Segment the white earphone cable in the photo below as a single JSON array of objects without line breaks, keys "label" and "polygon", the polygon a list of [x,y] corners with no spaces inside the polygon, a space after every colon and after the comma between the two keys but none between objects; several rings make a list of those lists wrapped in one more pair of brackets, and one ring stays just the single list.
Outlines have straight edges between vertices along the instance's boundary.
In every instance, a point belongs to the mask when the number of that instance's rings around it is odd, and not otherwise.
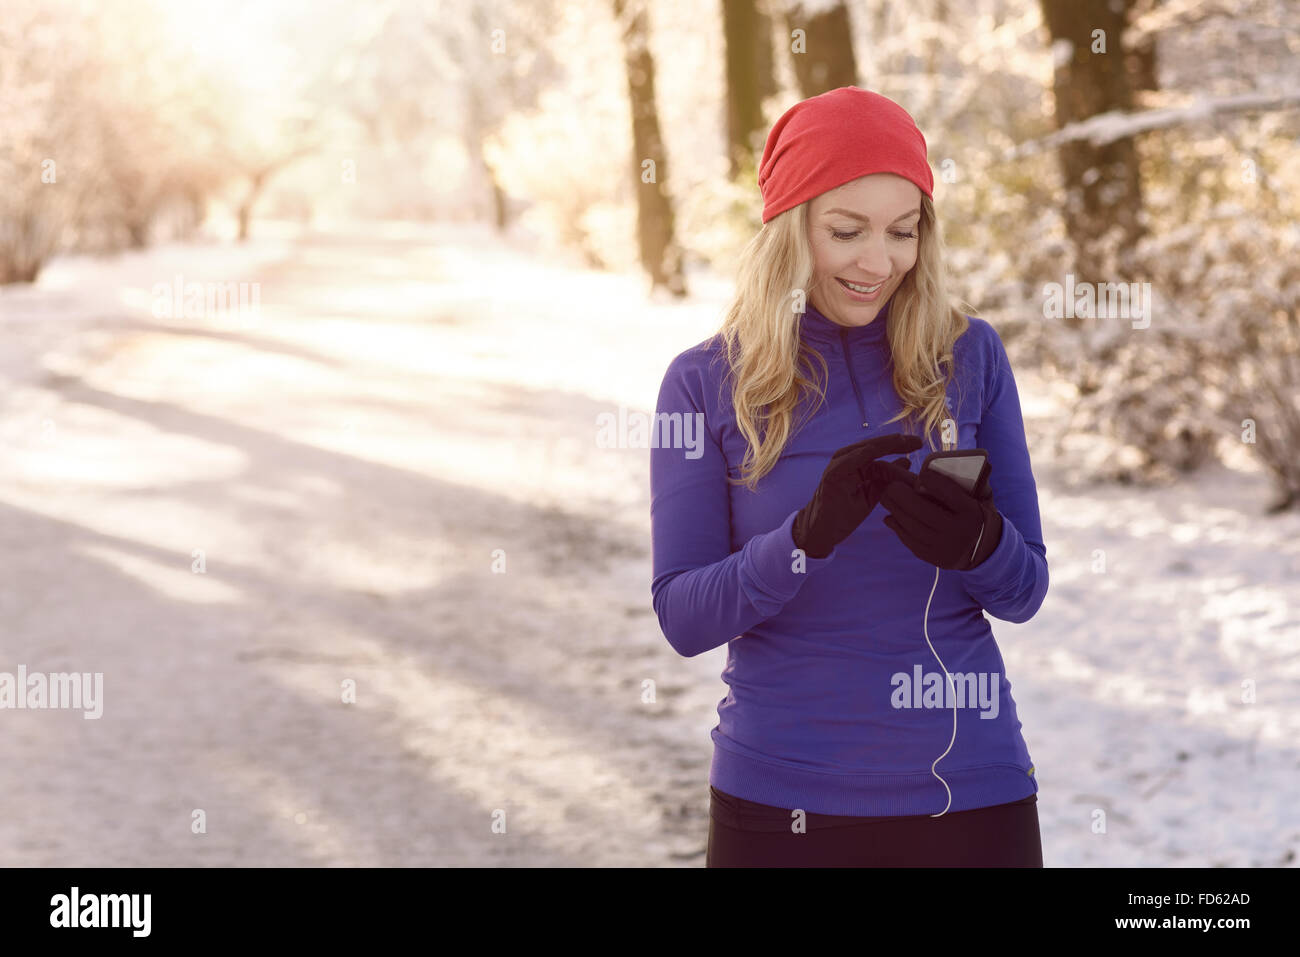
[{"label": "white earphone cable", "polygon": [[945,789],[948,793],[948,802],[943,811],[929,816],[934,817],[944,816],[951,805],[951,791],[946,782],[935,770],[935,766],[947,754],[955,740],[957,725],[956,698],[952,679],[930,640],[928,633],[928,612],[939,577],[939,569],[936,565],[934,581],[926,607],[923,625],[926,641],[939,664],[951,690],[953,705],[953,732],[948,747],[932,764],[932,772],[944,785]]},{"label": "white earphone cable", "polygon": [[[951,806],[951,791],[946,782],[935,770],[937,763],[949,753],[955,740],[957,725],[957,710],[955,690],[952,679],[930,640],[928,633],[928,612],[939,577],[940,568],[936,565],[934,582],[927,602],[923,624],[926,641],[939,664],[950,689],[953,705],[953,731],[948,747],[932,764],[931,771],[943,784],[948,794],[948,802],[943,811],[928,816],[935,817],[943,816]],[[981,528],[969,561],[973,561],[982,540],[983,528]],[[952,447],[945,443],[944,448],[948,449]]]},{"label": "white earphone cable", "polygon": [[[949,751],[955,741],[957,725],[957,709],[955,691],[952,679],[930,640],[928,633],[928,612],[938,580],[940,568],[936,566],[934,582],[927,603],[923,625],[926,641],[939,664],[949,686],[953,704],[953,733],[947,749],[932,763],[932,773],[943,783],[948,795],[948,802],[943,811],[929,816],[934,817],[943,816],[951,805],[951,791],[946,782],[935,770],[935,766]],[[972,553],[972,561],[982,539],[982,528]]]}]

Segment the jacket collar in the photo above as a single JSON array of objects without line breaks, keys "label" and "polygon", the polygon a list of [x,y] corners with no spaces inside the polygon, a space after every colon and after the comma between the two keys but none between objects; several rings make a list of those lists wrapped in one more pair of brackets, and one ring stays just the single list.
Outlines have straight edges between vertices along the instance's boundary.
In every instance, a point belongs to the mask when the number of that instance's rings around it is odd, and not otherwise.
[{"label": "jacket collar", "polygon": [[845,342],[852,345],[867,343],[879,346],[888,344],[887,325],[889,311],[892,300],[892,295],[874,319],[865,326],[844,326],[828,318],[814,307],[810,301],[805,303],[806,308],[800,324],[801,337],[822,344]]}]

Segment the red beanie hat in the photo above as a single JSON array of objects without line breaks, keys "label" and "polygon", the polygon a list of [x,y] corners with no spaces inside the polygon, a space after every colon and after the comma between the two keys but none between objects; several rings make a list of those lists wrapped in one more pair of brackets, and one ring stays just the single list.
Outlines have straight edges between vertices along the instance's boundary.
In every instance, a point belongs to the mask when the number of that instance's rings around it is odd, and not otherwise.
[{"label": "red beanie hat", "polygon": [[853,86],[845,86],[798,102],[781,116],[769,133],[759,169],[758,184],[764,200],[762,222],[824,192],[868,174],[888,172],[907,178],[933,200],[933,173],[928,163],[926,141],[910,115],[899,105],[887,97]]}]

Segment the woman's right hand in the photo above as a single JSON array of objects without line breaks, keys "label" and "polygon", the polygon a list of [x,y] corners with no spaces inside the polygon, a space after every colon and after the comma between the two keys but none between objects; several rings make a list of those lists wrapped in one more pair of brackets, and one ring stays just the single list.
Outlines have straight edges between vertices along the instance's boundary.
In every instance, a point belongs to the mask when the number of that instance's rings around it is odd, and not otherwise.
[{"label": "woman's right hand", "polygon": [[[842,447],[834,453],[809,503],[797,513],[791,529],[795,545],[811,558],[824,558],[856,529],[877,504],[882,490],[867,472],[867,466],[882,456],[893,453],[907,453],[919,449],[923,444],[920,437],[899,432],[870,438]],[[908,469],[909,463],[905,457],[891,463]]]}]

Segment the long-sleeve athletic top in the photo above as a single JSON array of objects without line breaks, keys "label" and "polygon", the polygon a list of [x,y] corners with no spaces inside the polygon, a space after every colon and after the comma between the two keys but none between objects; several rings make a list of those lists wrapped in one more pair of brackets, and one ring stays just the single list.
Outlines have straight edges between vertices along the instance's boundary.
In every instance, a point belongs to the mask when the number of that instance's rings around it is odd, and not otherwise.
[{"label": "long-sleeve athletic top", "polygon": [[[1050,583],[1037,497],[1015,379],[1003,344],[991,324],[975,316],[954,345],[955,379],[946,392],[960,447],[987,449],[994,504],[1003,518],[1001,541],[985,562],[967,571],[939,570],[913,555],[882,520],[888,510],[880,504],[850,536],[822,559],[803,556],[792,541],[794,515],[809,501],[834,451],[863,438],[907,430],[907,419],[885,422],[903,409],[893,383],[887,331],[888,305],[865,327],[841,327],[809,305],[799,320],[801,337],[826,358],[826,399],[809,418],[807,404],[820,405],[816,394],[801,397],[788,445],[754,492],[726,480],[738,477],[747,446],[732,409],[729,371],[720,333],[675,356],[662,379],[651,442],[652,602],[664,636],[679,655],[691,657],[727,643],[727,661],[721,676],[730,691],[718,702],[710,785],[750,801],[815,813],[866,816],[938,814],[948,805],[948,793],[930,769],[952,739],[956,701],[956,742],[934,769],[951,787],[951,812],[1010,802],[1037,792],[1037,782],[988,615],[1019,624],[1036,615]],[[931,450],[923,436],[923,447],[907,456],[915,474]],[[926,642],[926,606],[932,587],[927,634],[952,681],[951,686]]]}]

